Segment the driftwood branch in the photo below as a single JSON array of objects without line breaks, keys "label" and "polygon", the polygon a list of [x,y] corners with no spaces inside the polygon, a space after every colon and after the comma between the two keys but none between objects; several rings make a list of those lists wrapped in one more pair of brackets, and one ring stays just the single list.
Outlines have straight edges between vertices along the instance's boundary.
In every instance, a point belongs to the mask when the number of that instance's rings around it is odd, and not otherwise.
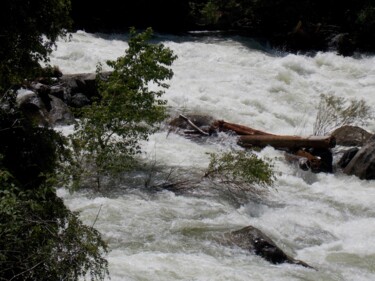
[{"label": "driftwood branch", "polygon": [[206,132],[201,129],[196,125],[189,119],[185,116],[181,114],[180,113],[179,118],[180,118],[187,122],[191,127],[202,135],[209,136],[209,133]]},{"label": "driftwood branch", "polygon": [[238,137],[238,144],[244,148],[248,148],[272,146],[276,149],[282,150],[287,152],[286,157],[289,160],[299,161],[301,169],[309,169],[314,172],[319,172],[323,171],[328,172],[332,172],[332,155],[331,148],[335,147],[336,143],[335,137],[331,136],[307,136],[307,137],[288,135],[277,135],[251,128],[243,125],[231,123],[221,120],[217,120],[212,122],[208,130],[204,130],[192,122],[190,119],[183,115],[179,115],[180,119],[185,121],[193,130],[188,131],[189,134],[198,134],[208,136],[213,132],[234,132]]}]

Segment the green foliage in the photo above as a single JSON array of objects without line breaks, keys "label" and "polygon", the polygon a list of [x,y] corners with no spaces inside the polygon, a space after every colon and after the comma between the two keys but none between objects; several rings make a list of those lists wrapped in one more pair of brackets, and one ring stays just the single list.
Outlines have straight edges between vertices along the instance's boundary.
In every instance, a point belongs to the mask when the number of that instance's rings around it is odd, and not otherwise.
[{"label": "green foliage", "polygon": [[101,66],[99,65],[97,70],[100,96],[99,100],[82,110],[83,117],[76,127],[76,131],[71,138],[74,154],[73,165],[76,169],[70,171],[73,176],[73,186],[77,188],[82,178],[95,178],[97,187],[100,187],[103,178],[107,175],[115,175],[130,168],[134,165],[134,156],[140,152],[140,140],[147,140],[149,135],[157,129],[157,124],[166,117],[166,101],[161,98],[165,89],[170,86],[164,81],[172,78],[173,73],[170,67],[176,57],[171,50],[160,44],[151,44],[147,42],[153,36],[150,28],[142,33],[138,33],[132,28],[130,32],[129,48],[125,51],[125,55],[114,61],[106,62],[113,70],[107,79],[101,79]]},{"label": "green foliage", "polygon": [[220,18],[221,14],[218,7],[214,2],[215,1],[208,1],[205,3],[198,4],[196,3],[190,3],[191,7],[191,14],[200,24],[209,25],[213,25],[217,24]]},{"label": "green foliage", "polygon": [[13,85],[20,82],[29,77],[33,78],[37,76],[41,68],[39,61],[48,62],[48,56],[53,49],[56,39],[60,36],[66,36],[66,28],[69,28],[71,21],[69,16],[70,10],[70,0],[37,0],[33,1],[13,0],[5,0],[1,2],[0,17],[0,92],[3,92]]},{"label": "green foliage", "polygon": [[189,0],[191,17],[194,22],[208,29],[219,29],[226,30],[231,29],[244,30],[249,35],[266,39],[277,47],[282,47],[290,51],[309,50],[328,50],[331,46],[333,38],[339,34],[346,34],[350,39],[347,43],[353,46],[344,46],[351,49],[342,49],[338,46],[339,53],[351,53],[356,46],[360,50],[365,51],[374,50],[375,46],[374,26],[374,6],[373,1],[367,0],[349,1],[325,0],[238,0]]},{"label": "green foliage", "polygon": [[102,257],[107,250],[107,246],[102,240],[99,232],[91,227],[83,225],[78,218],[77,214],[73,213],[66,208],[62,200],[56,196],[55,191],[47,186],[42,186],[36,190],[30,191],[23,191],[10,182],[8,175],[4,175],[5,171],[0,171],[0,178],[0,231],[0,280],[81,280],[78,278],[90,275],[92,280],[103,280],[107,273],[107,261]]},{"label": "green foliage", "polygon": [[3,154],[2,162],[9,172],[14,176],[17,181],[17,185],[25,189],[32,189],[37,187],[47,180],[48,175],[54,174],[57,167],[57,161],[66,155],[64,148],[64,141],[62,137],[52,129],[40,127],[36,127],[29,119],[25,117],[17,107],[15,99],[16,94],[12,92],[8,92],[1,98],[0,113],[0,137],[2,144],[0,147],[0,154]]},{"label": "green foliage", "polygon": [[326,95],[322,94],[318,107],[318,111],[316,119],[314,123],[313,130],[313,135],[325,135],[335,129],[345,125],[365,125],[368,120],[373,118],[373,113],[370,107],[366,104],[364,100],[356,100],[354,99],[348,100],[342,97],[336,97],[332,95]]},{"label": "green foliage", "polygon": [[269,162],[261,159],[254,153],[247,151],[237,151],[233,152],[228,152],[221,154],[210,154],[210,163],[205,176],[226,186],[233,191],[242,191],[252,193],[258,193],[257,187],[266,188],[264,187],[272,186],[275,178],[273,167]]},{"label": "green foliage", "polygon": [[57,197],[54,185],[57,177],[58,163],[66,154],[62,137],[54,131],[48,128],[36,127],[19,110],[15,101],[15,93],[8,92],[1,98],[0,109],[0,137],[2,144],[0,148],[0,280],[77,280],[87,274],[91,275],[93,280],[103,280],[107,272],[107,262],[103,257],[107,248],[99,233],[91,227],[87,227],[80,222],[76,214],[67,209],[62,200]]},{"label": "green foliage", "polygon": [[68,154],[64,147],[64,139],[52,129],[35,126],[19,109],[16,102],[16,93],[6,89],[28,78],[34,78],[42,73],[40,62],[48,63],[48,55],[52,51],[57,37],[67,35],[63,28],[69,26],[70,0],[38,0],[32,1],[6,0],[1,2],[0,17],[0,195],[0,280],[76,280],[87,275],[93,280],[103,280],[108,273],[107,262],[104,258],[107,248],[98,231],[81,223],[77,214],[71,212],[57,195],[53,186],[56,182],[59,161],[63,161]]},{"label": "green foliage", "polygon": [[366,48],[366,49],[373,50],[375,45],[375,35],[374,37],[375,31],[375,4],[369,4],[365,6],[358,12],[358,13],[355,27],[359,30],[358,39]]}]

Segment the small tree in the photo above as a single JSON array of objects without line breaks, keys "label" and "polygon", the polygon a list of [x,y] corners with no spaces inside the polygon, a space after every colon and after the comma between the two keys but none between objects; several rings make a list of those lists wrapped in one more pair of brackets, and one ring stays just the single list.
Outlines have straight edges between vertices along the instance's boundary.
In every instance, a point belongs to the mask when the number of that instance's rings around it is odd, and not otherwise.
[{"label": "small tree", "polygon": [[90,106],[82,110],[83,117],[76,127],[76,131],[71,137],[74,153],[74,165],[75,169],[72,173],[75,188],[83,177],[95,178],[97,187],[100,187],[103,176],[109,175],[114,176],[120,172],[128,169],[134,165],[134,156],[141,151],[139,141],[147,140],[149,135],[157,129],[157,124],[166,117],[166,101],[161,98],[165,89],[170,86],[164,81],[172,78],[173,73],[170,67],[176,57],[170,49],[161,44],[152,44],[145,42],[152,37],[152,29],[148,28],[145,32],[137,34],[134,28],[130,30],[129,48],[125,51],[125,55],[114,61],[106,62],[113,70],[107,79],[100,79],[102,69],[100,64],[97,69],[100,97]]}]

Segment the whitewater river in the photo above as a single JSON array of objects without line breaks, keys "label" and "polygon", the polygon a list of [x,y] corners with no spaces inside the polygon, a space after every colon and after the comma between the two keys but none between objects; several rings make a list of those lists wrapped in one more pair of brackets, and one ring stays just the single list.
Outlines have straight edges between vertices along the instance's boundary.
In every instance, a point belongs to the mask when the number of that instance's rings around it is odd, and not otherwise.
[{"label": "whitewater river", "polygon": [[[252,200],[238,204],[217,192],[210,195],[209,187],[203,192],[176,194],[170,191],[148,192],[143,189],[127,188],[127,182],[109,194],[94,196],[86,191],[69,194],[63,187],[58,192],[72,210],[80,211],[84,222],[97,228],[109,244],[110,250],[108,257],[111,280],[142,281],[194,280],[199,281],[255,280],[366,281],[375,281],[375,182],[341,174],[314,174],[302,171],[292,164],[285,161],[283,153],[267,147],[258,156],[273,159],[277,176],[275,186],[259,200]],[[363,99],[375,110],[375,56],[361,56],[354,58],[345,58],[330,52],[309,56],[288,54],[270,50],[251,40],[238,37],[227,38],[210,36],[188,37],[158,36],[158,40],[173,50],[179,57],[172,66],[175,74],[165,95],[172,114],[205,114],[221,119],[277,134],[311,135],[321,94],[330,94],[347,98]],[[153,135],[148,143],[143,143],[145,159],[174,168],[179,167],[195,174],[203,173],[209,162],[208,154],[236,145],[224,136],[214,141],[195,142],[180,135],[164,130]],[[127,47],[127,36],[90,34],[77,31],[70,42],[61,41],[51,58],[51,63],[59,66],[64,73],[94,72],[96,64],[122,55]],[[238,229],[252,224],[267,234],[288,254],[313,266],[316,270],[288,264],[274,265],[241,249],[222,245],[213,238],[225,232]],[[375,124],[373,120],[364,127],[375,133]]]}]

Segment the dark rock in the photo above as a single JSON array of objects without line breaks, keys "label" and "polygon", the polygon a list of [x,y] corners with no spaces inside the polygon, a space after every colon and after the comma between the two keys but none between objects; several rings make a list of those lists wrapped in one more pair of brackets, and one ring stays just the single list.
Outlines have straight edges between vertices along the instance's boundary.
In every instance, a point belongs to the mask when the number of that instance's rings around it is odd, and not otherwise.
[{"label": "dark rock", "polygon": [[39,97],[44,104],[45,107],[47,111],[51,110],[51,103],[50,105],[51,100],[49,96],[49,95],[51,91],[49,86],[41,83],[31,83],[31,89],[34,91],[36,91]]},{"label": "dark rock", "polygon": [[85,95],[81,93],[76,93],[78,94],[73,95],[70,100],[70,106],[77,108],[80,108],[84,106],[89,105],[91,102]]},{"label": "dark rock", "polygon": [[273,264],[288,263],[296,264],[311,268],[312,267],[302,261],[296,260],[288,255],[284,252],[266,235],[258,229],[252,226],[248,226],[239,230],[231,232],[226,235],[227,241],[230,244],[235,245],[241,248],[249,251],[262,257]]},{"label": "dark rock", "polygon": [[337,145],[346,146],[362,146],[372,135],[372,134],[361,128],[357,126],[352,126],[346,125],[348,126],[343,126],[335,130],[331,135],[335,137],[336,139],[336,143]]},{"label": "dark rock", "polygon": [[330,48],[336,50],[339,55],[348,56],[352,56],[355,50],[355,43],[353,38],[347,33],[340,33],[332,37],[332,38],[329,43]]},{"label": "dark rock", "polygon": [[49,124],[48,112],[43,102],[37,93],[30,90],[20,89],[17,96],[17,103],[19,107],[26,116],[35,123],[42,126],[45,126]]},{"label": "dark rock", "polygon": [[316,168],[314,165],[310,165],[311,171],[315,173],[321,173],[319,172],[329,173],[333,173],[333,157],[331,149],[323,148],[312,148],[307,151],[310,153],[314,156],[319,158],[320,159],[319,164]]},{"label": "dark rock", "polygon": [[354,157],[359,150],[356,146],[345,151],[340,159],[337,164],[338,164],[339,167],[343,169],[347,166]]},{"label": "dark rock", "polygon": [[36,92],[29,90],[19,90],[18,92],[17,101],[18,105],[25,115],[32,120],[37,124],[43,126],[51,126],[65,124],[71,124],[75,122],[73,115],[67,105],[61,100],[51,95],[48,96],[48,109],[45,103],[41,96]]},{"label": "dark rock", "polygon": [[64,87],[60,84],[59,85],[55,85],[50,87],[50,92],[49,94],[58,98],[65,102],[67,102],[69,99],[70,101],[70,93],[69,89],[68,89]]},{"label": "dark rock", "polygon": [[49,122],[51,126],[58,125],[67,125],[74,124],[75,120],[73,115],[68,106],[60,99],[54,96],[50,96],[51,100],[51,109],[48,114]]},{"label": "dark rock", "polygon": [[[98,93],[96,77],[96,73],[85,73],[81,74],[75,74],[63,75],[60,79],[60,83],[61,81],[72,96],[78,93],[80,93],[84,95],[91,100],[93,97],[97,97]],[[101,79],[106,79],[110,74],[110,72],[105,72],[101,74]]]},{"label": "dark rock", "polygon": [[375,179],[375,135],[373,135],[364,146],[362,146],[349,163],[343,170],[345,174],[350,175],[354,175],[362,179],[371,180]]}]

